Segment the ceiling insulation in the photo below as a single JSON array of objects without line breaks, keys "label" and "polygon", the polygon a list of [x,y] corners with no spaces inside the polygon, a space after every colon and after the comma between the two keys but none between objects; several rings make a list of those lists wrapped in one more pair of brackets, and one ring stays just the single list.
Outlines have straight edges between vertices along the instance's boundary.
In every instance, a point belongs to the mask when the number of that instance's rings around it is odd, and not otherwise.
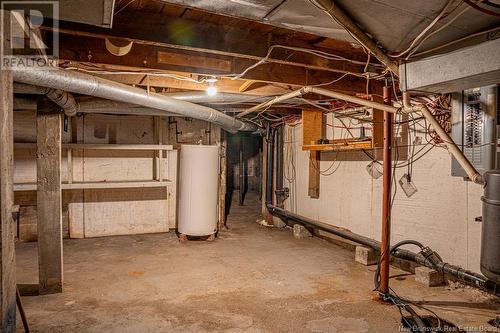
[{"label": "ceiling insulation", "polygon": [[[421,0],[417,1],[399,0],[340,0],[336,1],[364,30],[368,32],[387,49],[391,51],[398,51],[405,48],[435,17],[445,5],[448,0]],[[308,0],[168,0],[168,2],[201,9],[216,13],[245,18],[291,29],[307,32],[320,36],[343,40],[352,40],[348,33],[323,11],[316,7]],[[473,33],[500,26],[500,18],[485,14],[470,7],[456,20],[448,27],[425,42],[419,50],[424,50],[449,41],[454,40]],[[449,8],[455,8],[462,0],[455,0]],[[457,12],[467,7],[463,3]],[[441,26],[438,21],[436,27]]]}]

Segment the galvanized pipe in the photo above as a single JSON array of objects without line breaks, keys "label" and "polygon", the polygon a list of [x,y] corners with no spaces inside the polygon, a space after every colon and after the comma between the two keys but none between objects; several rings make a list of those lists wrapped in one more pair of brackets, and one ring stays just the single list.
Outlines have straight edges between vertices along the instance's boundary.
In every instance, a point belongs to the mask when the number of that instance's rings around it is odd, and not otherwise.
[{"label": "galvanized pipe", "polygon": [[[259,95],[251,95],[239,93],[232,93],[220,92],[213,96],[208,95],[205,91],[186,91],[182,92],[174,92],[158,93],[161,95],[192,103],[201,104],[221,104],[244,103],[253,102],[258,103],[263,102],[270,98],[274,97],[276,95],[269,95],[265,96]],[[14,85],[14,93],[23,94],[45,94],[45,88],[43,87],[24,84],[16,82]],[[132,104],[127,103],[122,103],[114,102],[121,107],[127,107]],[[288,102],[305,104],[302,100],[298,99],[294,100],[293,99]],[[99,101],[99,98],[94,100]]]},{"label": "galvanized pipe", "polygon": [[169,112],[173,112],[182,116],[189,117],[206,121],[216,124],[233,133],[240,131],[254,131],[257,129],[255,125],[242,122],[211,108],[175,99],[155,93],[150,93],[142,89],[133,87],[84,73],[65,70],[59,68],[47,67],[32,68],[14,67],[12,69],[14,80],[17,82],[63,90],[75,93],[103,98],[123,102],[140,105]]},{"label": "galvanized pipe", "polygon": [[76,115],[79,111],[79,104],[71,94],[63,90],[50,88],[46,87],[15,83],[14,86],[14,93],[31,94],[36,94],[45,95],[53,102],[63,109],[63,112],[68,116],[72,116]]},{"label": "galvanized pipe", "polygon": [[65,91],[58,89],[46,88],[46,92],[45,95],[53,102],[63,109],[63,112],[68,116],[72,116],[76,115],[79,111],[79,105],[71,94]]}]

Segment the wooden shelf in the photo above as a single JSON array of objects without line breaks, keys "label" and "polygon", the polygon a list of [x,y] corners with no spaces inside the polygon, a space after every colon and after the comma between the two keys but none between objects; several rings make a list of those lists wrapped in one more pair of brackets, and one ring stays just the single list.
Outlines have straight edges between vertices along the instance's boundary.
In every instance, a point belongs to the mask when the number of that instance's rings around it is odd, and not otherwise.
[{"label": "wooden shelf", "polygon": [[[60,187],[64,190],[81,189],[103,189],[126,188],[140,188],[163,187],[173,183],[168,180],[160,181],[152,180],[150,181],[121,181],[99,182],[84,182],[62,183]],[[34,191],[38,188],[36,183],[22,183],[20,184],[14,184],[14,191]]]},{"label": "wooden shelf", "polygon": [[[76,149],[99,150],[152,150],[150,151],[160,150],[164,151],[173,150],[173,146],[171,145],[142,144],[101,144],[79,143],[63,143],[62,146],[63,149]],[[14,146],[15,148],[24,149],[36,149],[36,143],[15,143]]]},{"label": "wooden shelf", "polygon": [[309,151],[352,151],[366,149],[372,149],[373,145],[372,140],[357,141],[353,140],[345,140],[336,140],[332,143],[326,144],[317,144],[303,145],[302,149]]}]

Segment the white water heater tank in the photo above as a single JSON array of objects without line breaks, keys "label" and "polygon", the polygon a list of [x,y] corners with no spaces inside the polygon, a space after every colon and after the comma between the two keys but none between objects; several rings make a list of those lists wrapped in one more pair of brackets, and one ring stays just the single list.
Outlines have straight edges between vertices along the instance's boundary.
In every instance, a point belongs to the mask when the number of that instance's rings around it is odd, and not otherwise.
[{"label": "white water heater tank", "polygon": [[190,236],[206,236],[214,234],[217,230],[218,208],[219,162],[219,147],[208,145],[181,145],[180,154],[179,199],[178,233]]}]

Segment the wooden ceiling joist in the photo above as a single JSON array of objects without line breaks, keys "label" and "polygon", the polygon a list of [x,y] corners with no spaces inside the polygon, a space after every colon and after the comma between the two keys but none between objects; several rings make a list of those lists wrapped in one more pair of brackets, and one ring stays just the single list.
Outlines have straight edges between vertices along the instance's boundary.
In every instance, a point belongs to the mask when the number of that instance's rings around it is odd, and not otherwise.
[{"label": "wooden ceiling joist", "polygon": [[[119,57],[110,54],[105,47],[105,39],[77,35],[63,34],[60,39],[60,59],[79,62],[87,62],[141,68],[151,70],[158,70],[182,72],[187,74],[192,73],[204,75],[228,76],[242,72],[256,62],[241,58],[233,58],[215,55],[201,56],[197,52],[173,49],[145,44],[134,44],[131,50],[127,55]],[[270,83],[288,84],[294,86],[314,85],[327,83],[340,78],[343,74],[317,70],[312,70],[296,66],[290,66],[273,63],[265,63],[248,72],[244,78],[248,80]],[[327,86],[328,88],[346,92],[364,92],[366,88],[366,80],[361,77],[347,75],[340,80]]]}]

